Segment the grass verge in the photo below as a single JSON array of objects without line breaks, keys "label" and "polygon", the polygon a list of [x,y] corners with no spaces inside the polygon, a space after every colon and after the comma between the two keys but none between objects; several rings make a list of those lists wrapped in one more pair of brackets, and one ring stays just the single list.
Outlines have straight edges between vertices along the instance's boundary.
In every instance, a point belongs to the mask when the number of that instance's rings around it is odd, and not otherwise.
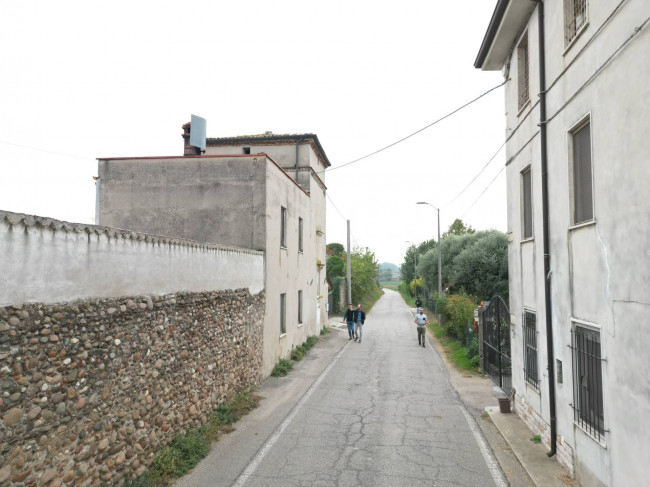
[{"label": "grass verge", "polygon": [[437,322],[430,322],[427,326],[437,340],[441,345],[446,355],[458,370],[477,373],[477,366],[468,357],[468,347],[465,347],[460,343],[454,339],[446,335],[444,328],[438,325]]},{"label": "grass verge", "polygon": [[210,449],[211,442],[218,440],[221,435],[234,430],[233,424],[258,406],[262,398],[261,396],[254,394],[254,389],[236,395],[232,400],[222,404],[212,413],[209,423],[198,428],[191,430],[185,435],[178,435],[167,445],[158,452],[148,470],[136,479],[126,481],[124,487],[154,487],[168,485],[172,479],[180,477],[192,469],[202,459],[207,455]]}]

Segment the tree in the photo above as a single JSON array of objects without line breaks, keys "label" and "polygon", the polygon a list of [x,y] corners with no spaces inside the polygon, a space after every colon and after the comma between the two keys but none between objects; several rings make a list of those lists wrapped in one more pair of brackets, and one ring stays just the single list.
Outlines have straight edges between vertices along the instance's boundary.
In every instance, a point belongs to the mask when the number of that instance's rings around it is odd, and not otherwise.
[{"label": "tree", "polygon": [[326,265],[326,276],[332,279],[336,277],[342,277],[346,275],[346,258],[345,254],[343,255],[331,255],[327,258]]},{"label": "tree", "polygon": [[456,287],[463,289],[468,293],[486,301],[490,299],[496,294],[500,294],[507,302],[509,297],[508,268],[507,248],[508,244],[507,237],[504,233],[496,231],[485,232],[472,244],[464,249],[455,259],[454,280]]},{"label": "tree", "polygon": [[331,243],[327,245],[327,249],[326,251],[327,255],[335,255],[339,256],[343,254],[345,251],[345,249],[343,245],[339,243]]},{"label": "tree", "polygon": [[355,303],[359,303],[374,291],[378,290],[378,284],[377,280],[378,272],[378,263],[376,262],[374,253],[365,248],[355,248],[351,253],[352,301]]},{"label": "tree", "polygon": [[449,235],[462,235],[467,233],[472,234],[476,231],[470,226],[466,226],[461,219],[455,219],[453,223],[449,227],[448,231],[443,234],[443,238]]}]

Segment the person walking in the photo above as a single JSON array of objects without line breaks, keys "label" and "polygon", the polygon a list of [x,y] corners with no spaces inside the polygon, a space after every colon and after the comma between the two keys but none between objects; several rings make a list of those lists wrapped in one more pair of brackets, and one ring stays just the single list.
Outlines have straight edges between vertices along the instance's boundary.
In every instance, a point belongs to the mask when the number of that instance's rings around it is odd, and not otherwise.
[{"label": "person walking", "polygon": [[362,334],[362,328],[365,321],[365,313],[362,309],[362,305],[358,303],[357,309],[355,312],[355,341],[361,344]]},{"label": "person walking", "polygon": [[354,330],[355,312],[351,303],[350,303],[345,313],[343,318],[343,322],[347,322],[347,326],[349,335],[349,340],[354,339]]},{"label": "person walking", "polygon": [[415,302],[415,305],[417,309],[417,313],[419,313],[422,307],[423,303],[419,296],[417,296],[417,298]]},{"label": "person walking", "polygon": [[425,344],[427,317],[421,307],[416,315],[414,322],[417,326],[418,340],[418,344],[425,348]]}]

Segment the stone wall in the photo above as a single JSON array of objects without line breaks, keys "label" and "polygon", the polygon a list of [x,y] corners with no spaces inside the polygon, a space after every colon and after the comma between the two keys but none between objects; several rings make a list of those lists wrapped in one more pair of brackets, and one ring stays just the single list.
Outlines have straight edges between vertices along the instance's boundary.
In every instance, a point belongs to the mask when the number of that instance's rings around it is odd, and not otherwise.
[{"label": "stone wall", "polygon": [[205,423],[216,406],[230,396],[256,383],[261,375],[264,304],[264,294],[253,295],[243,290],[92,299],[63,304],[28,304],[0,307],[0,382],[3,386],[0,401],[0,486],[37,485],[113,485],[142,473],[151,462],[155,452],[177,434]]}]

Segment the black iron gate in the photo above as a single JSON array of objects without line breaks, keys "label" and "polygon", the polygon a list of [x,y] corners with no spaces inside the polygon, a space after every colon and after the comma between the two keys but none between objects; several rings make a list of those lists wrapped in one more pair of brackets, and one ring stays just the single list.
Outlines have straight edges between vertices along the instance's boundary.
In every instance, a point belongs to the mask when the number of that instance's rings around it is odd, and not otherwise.
[{"label": "black iron gate", "polygon": [[484,370],[492,379],[506,394],[510,395],[512,387],[512,374],[510,332],[510,314],[504,300],[498,294],[491,301],[483,313],[483,344]]}]

